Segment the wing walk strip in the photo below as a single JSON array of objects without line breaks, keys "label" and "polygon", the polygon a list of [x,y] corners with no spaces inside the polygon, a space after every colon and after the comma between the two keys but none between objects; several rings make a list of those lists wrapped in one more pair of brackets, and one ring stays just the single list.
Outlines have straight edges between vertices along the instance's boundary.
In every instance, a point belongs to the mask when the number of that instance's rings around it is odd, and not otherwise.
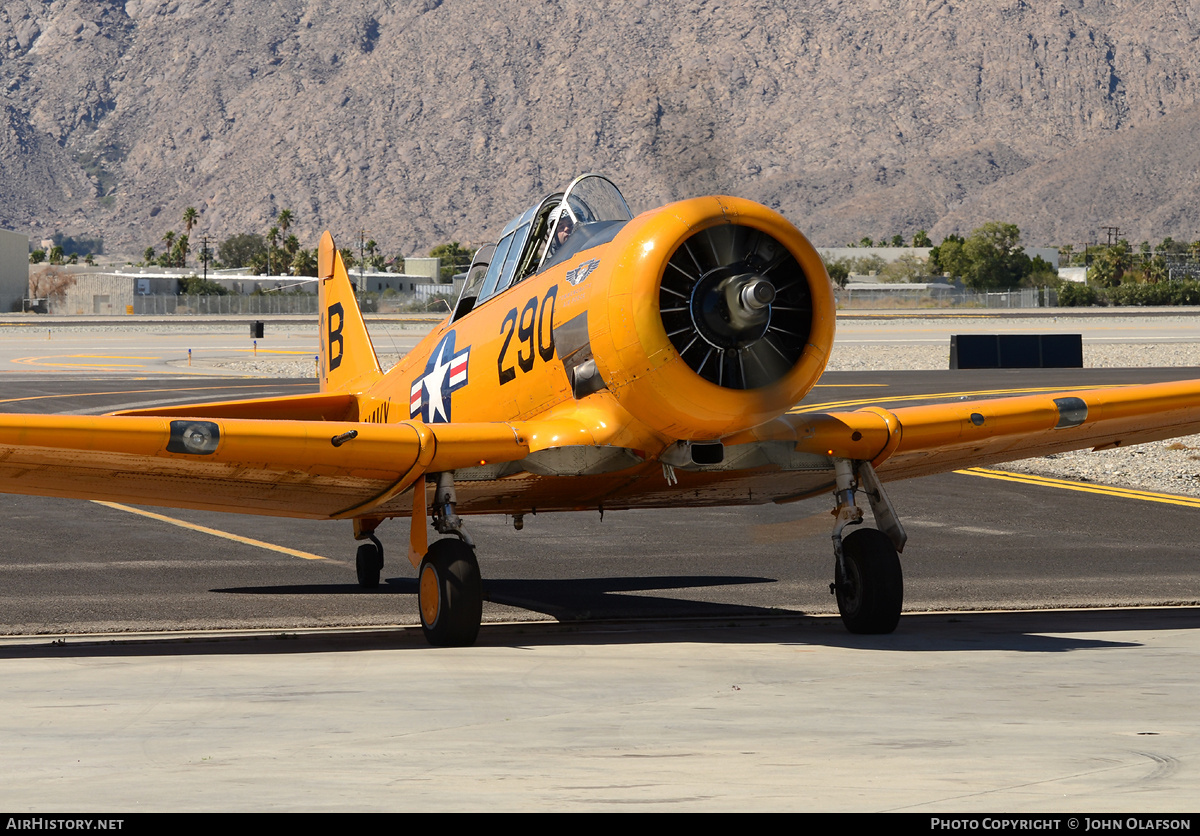
[{"label": "wing walk strip", "polygon": [[187,522],[156,513],[113,502],[92,500],[96,504],[110,508],[138,515],[187,529],[233,541],[281,553],[307,560],[329,560],[326,557],[258,540]]},{"label": "wing walk strip", "polygon": [[1040,486],[1064,489],[1129,499],[1133,499],[1200,508],[1200,498],[1114,487],[1011,472],[984,468],[968,468],[954,471],[956,473]]},{"label": "wing walk strip", "polygon": [[[810,404],[800,404],[788,410],[788,414],[798,414],[836,410],[871,405],[933,400],[946,402],[950,404],[967,398],[1000,397],[1024,394],[1035,394],[1047,392],[1071,394],[1061,386],[1013,388],[987,390],[976,390],[905,395],[897,395]],[[1088,391],[1106,389],[1123,388],[1129,384],[1106,384],[1088,387]]]}]

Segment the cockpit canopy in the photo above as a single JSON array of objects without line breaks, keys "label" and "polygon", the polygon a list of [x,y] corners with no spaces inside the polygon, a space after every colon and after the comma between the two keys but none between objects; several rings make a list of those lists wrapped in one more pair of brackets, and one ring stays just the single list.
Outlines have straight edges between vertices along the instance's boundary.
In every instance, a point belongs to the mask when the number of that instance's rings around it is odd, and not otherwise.
[{"label": "cockpit canopy", "polygon": [[507,224],[495,246],[482,248],[477,252],[454,314],[455,320],[491,297],[533,275],[562,262],[585,250],[610,241],[633,216],[617,187],[607,178],[598,174],[584,174],[571,182],[563,192],[550,195]]}]

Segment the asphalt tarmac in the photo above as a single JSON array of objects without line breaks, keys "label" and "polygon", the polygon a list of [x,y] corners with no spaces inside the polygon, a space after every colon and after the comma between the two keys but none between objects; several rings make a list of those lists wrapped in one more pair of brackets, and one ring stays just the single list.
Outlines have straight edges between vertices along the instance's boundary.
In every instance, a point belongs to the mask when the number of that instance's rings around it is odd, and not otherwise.
[{"label": "asphalt tarmac", "polygon": [[[832,615],[828,501],[753,509],[539,515],[515,533],[503,518],[472,520],[490,601],[478,646],[454,651],[425,648],[417,623],[413,572],[400,555],[404,526],[390,522],[379,533],[393,548],[378,593],[357,590],[349,525],[197,513],[113,507],[75,501],[3,496],[0,539],[0,696],[3,702],[0,805],[15,812],[174,810],[636,810],[1195,811],[1200,728],[1195,709],[1200,626],[1195,507],[947,474],[889,488],[911,537],[904,558],[907,614],[891,637],[850,637]],[[4,377],[3,410],[97,412],[154,402],[298,393],[310,382],[24,373]],[[1072,386],[1200,376],[1200,369],[1086,372],[830,374],[808,402],[825,403],[1036,386]]]}]

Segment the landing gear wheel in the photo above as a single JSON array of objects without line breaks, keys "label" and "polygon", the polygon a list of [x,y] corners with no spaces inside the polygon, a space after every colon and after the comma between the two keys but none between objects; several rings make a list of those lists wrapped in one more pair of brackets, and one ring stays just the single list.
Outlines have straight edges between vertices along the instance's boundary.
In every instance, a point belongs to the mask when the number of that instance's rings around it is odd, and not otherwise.
[{"label": "landing gear wheel", "polygon": [[419,569],[419,606],[423,631],[429,643],[435,646],[467,646],[473,644],[479,631],[482,614],[482,583],[474,549],[456,538],[446,538],[433,542]]},{"label": "landing gear wheel", "polygon": [[842,544],[845,568],[845,574],[835,565],[836,598],[843,623],[850,632],[860,634],[885,634],[894,631],[899,621],[903,598],[903,581],[900,563],[895,549],[887,536],[878,530],[863,528],[845,537]]},{"label": "landing gear wheel", "polygon": [[366,589],[373,589],[378,587],[383,563],[383,557],[382,548],[375,543],[366,543],[358,547],[356,558],[356,569],[359,586]]}]

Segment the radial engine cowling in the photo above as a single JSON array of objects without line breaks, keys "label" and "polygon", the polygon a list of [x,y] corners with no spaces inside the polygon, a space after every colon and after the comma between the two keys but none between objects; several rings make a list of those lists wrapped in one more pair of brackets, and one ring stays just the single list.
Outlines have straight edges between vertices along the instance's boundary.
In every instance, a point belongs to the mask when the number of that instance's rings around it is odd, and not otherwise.
[{"label": "radial engine cowling", "polygon": [[589,335],[598,372],[623,407],[651,428],[672,439],[711,440],[769,421],[792,407],[814,385],[824,369],[834,337],[835,308],[830,283],[821,259],[807,239],[779,214],[754,202],[728,197],[704,197],[677,203],[633,219],[614,241],[602,271],[609,274],[607,298],[589,305]]}]

